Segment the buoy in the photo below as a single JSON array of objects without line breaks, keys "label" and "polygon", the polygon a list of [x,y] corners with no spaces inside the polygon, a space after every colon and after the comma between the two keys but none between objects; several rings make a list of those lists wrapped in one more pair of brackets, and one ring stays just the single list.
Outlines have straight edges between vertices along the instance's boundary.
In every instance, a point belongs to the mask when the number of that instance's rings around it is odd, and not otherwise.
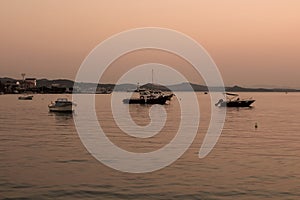
[{"label": "buoy", "polygon": [[259,128],[258,127],[257,121],[255,124],[255,129]]}]

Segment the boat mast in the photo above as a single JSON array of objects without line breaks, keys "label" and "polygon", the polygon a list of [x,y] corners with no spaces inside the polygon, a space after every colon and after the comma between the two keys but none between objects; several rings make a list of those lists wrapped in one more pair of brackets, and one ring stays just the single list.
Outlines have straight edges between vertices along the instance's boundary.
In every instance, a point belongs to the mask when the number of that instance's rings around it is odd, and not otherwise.
[{"label": "boat mast", "polygon": [[153,73],[154,73],[152,68],[152,91],[154,89],[153,80]]},{"label": "boat mast", "polygon": [[152,70],[152,85],[153,83],[153,74],[154,72],[152,68]]}]

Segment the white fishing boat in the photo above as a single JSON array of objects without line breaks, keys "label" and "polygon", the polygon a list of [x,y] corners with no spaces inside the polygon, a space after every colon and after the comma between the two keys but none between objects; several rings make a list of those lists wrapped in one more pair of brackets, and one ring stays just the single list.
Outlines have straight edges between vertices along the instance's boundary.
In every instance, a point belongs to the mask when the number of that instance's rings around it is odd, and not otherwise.
[{"label": "white fishing boat", "polygon": [[66,98],[59,98],[54,102],[50,102],[52,103],[48,105],[48,107],[50,112],[73,112],[74,110],[74,106],[76,106],[76,104],[71,101],[70,101]]}]

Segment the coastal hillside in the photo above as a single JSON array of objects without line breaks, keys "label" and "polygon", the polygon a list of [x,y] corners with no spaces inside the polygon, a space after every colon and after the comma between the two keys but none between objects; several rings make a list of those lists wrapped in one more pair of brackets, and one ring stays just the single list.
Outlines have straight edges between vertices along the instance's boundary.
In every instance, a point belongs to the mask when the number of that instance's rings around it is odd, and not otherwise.
[{"label": "coastal hillside", "polygon": [[[148,83],[140,86],[142,88],[148,89],[152,89],[164,91],[193,91],[204,92],[208,91],[208,87],[204,85],[197,84],[191,83],[182,83],[165,86],[157,84]],[[117,85],[113,84],[81,83],[77,83],[76,87],[77,85],[83,91],[92,91],[96,88],[98,90],[106,92],[111,91],[132,91],[137,88],[137,84],[121,84]],[[73,91],[74,81],[66,79],[57,79],[51,80],[45,78],[41,79],[36,79],[36,86],[32,88],[34,92],[39,92],[39,88],[44,91],[50,88],[60,88],[60,91],[65,91],[61,89],[64,88],[69,89],[66,91]],[[229,92],[300,92],[300,90],[295,89],[279,88],[249,88],[238,86],[231,87],[226,87],[225,90]],[[15,79],[7,77],[2,77],[4,78],[0,78],[0,88],[1,92],[5,92],[4,89],[9,87],[17,89],[19,86],[18,84],[22,83],[22,80]],[[220,87],[212,87],[211,90],[214,91],[221,91]]]}]

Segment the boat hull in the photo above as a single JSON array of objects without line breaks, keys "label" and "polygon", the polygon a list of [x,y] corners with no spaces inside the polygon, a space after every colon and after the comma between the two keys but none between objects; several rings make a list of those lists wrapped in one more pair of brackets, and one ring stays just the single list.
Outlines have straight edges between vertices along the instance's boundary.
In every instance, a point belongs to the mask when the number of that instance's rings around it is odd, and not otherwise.
[{"label": "boat hull", "polygon": [[143,99],[125,99],[124,98],[123,103],[128,104],[161,104],[161,105],[165,104],[168,99],[168,97],[158,97],[160,98],[146,99],[147,100]]},{"label": "boat hull", "polygon": [[174,95],[173,93],[171,94],[165,95],[165,97],[166,97],[168,101],[171,101]]},{"label": "boat hull", "polygon": [[253,104],[256,101],[254,100],[243,100],[239,101],[225,101],[220,103],[220,106],[223,107],[250,107],[252,103]]},{"label": "boat hull", "polygon": [[20,100],[32,100],[33,98],[33,96],[21,96],[17,98]]},{"label": "boat hull", "polygon": [[48,108],[49,106],[49,111],[52,112],[59,112],[72,113],[74,111],[72,105],[62,106],[53,106],[49,105]]}]

